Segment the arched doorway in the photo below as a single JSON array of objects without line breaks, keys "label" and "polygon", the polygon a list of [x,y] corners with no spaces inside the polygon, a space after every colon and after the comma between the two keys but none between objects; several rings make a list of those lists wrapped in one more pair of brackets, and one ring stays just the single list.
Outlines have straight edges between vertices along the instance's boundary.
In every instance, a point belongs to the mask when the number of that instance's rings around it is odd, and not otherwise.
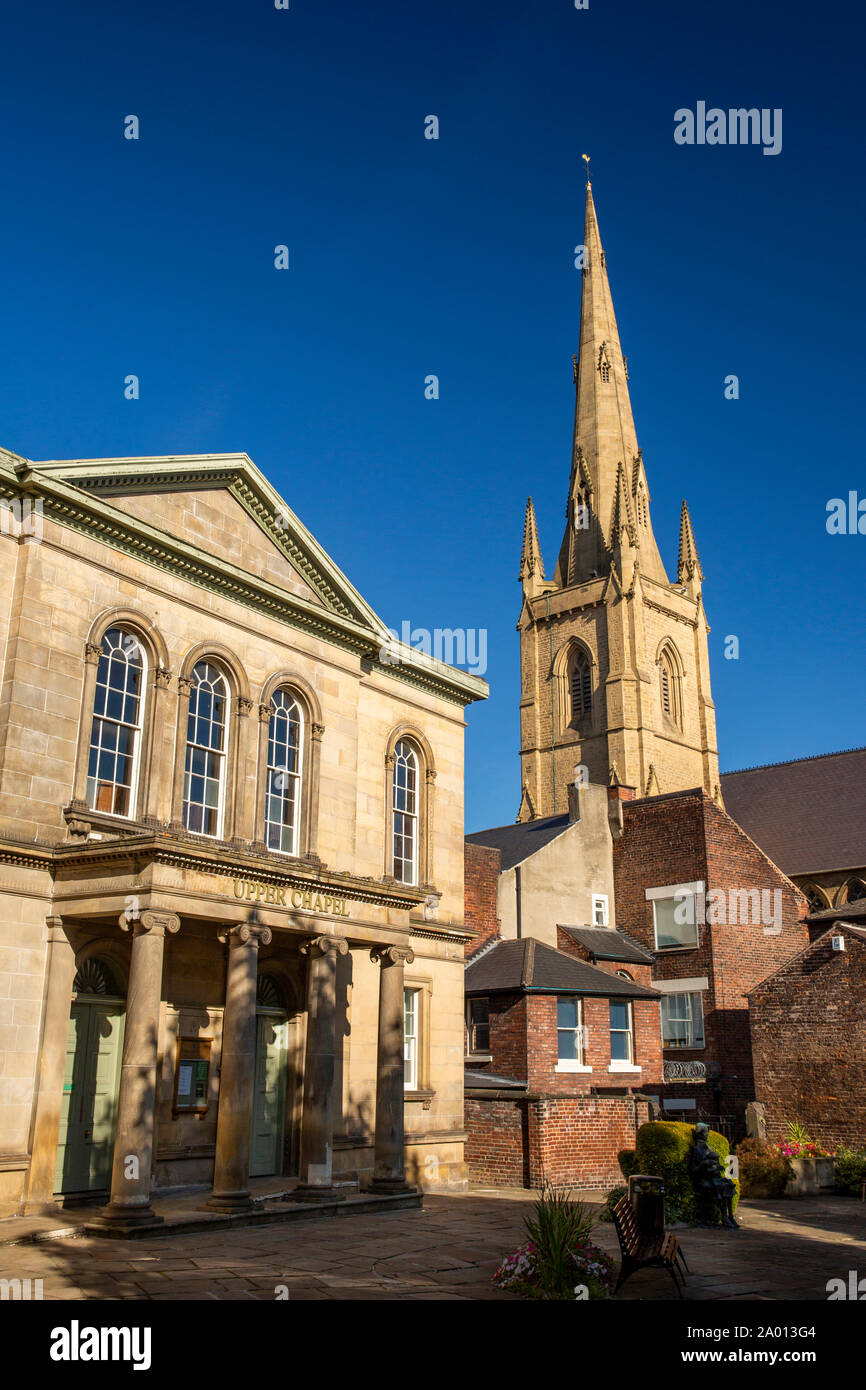
[{"label": "arched doorway", "polygon": [[284,1161],[289,1040],[289,1015],[282,986],[277,977],[268,973],[261,973],[257,983],[255,1076],[254,1085],[250,1161],[250,1177],[282,1174]]},{"label": "arched doorway", "polygon": [[108,1190],[110,1181],[125,1012],[125,1001],[113,967],[95,955],[83,961],[74,978],[64,1074],[55,1186],[57,1194],[82,1194]]}]

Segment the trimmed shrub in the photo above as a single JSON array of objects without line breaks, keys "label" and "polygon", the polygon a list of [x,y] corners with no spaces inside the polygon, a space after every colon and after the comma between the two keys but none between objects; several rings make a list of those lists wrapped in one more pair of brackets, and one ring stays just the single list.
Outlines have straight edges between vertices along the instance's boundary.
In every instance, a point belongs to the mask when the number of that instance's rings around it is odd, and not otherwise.
[{"label": "trimmed shrub", "polygon": [[742,1195],[752,1197],[783,1197],[788,1181],[793,1177],[793,1170],[787,1158],[775,1147],[755,1139],[747,1139],[740,1142],[736,1151]]},{"label": "trimmed shrub", "polygon": [[866,1148],[854,1149],[843,1146],[835,1150],[834,1189],[839,1194],[860,1197],[862,1183],[866,1181]]},{"label": "trimmed shrub", "polygon": [[[665,1182],[666,1222],[679,1221],[690,1223],[710,1222],[715,1218],[712,1210],[701,1210],[689,1173],[689,1158],[694,1142],[694,1126],[682,1122],[652,1121],[641,1126],[637,1132],[633,1163],[625,1177],[634,1173],[660,1176]],[[725,1137],[714,1131],[708,1133],[708,1145],[721,1158],[723,1171],[731,1147]],[[735,1211],[739,1198],[739,1183],[735,1182],[735,1192],[732,1206]],[[627,1156],[633,1151],[623,1151]]]},{"label": "trimmed shrub", "polygon": [[634,1149],[625,1149],[618,1152],[617,1158],[620,1169],[626,1180],[631,1176],[632,1172],[638,1171],[635,1166],[636,1162],[636,1153]]},{"label": "trimmed shrub", "polygon": [[604,1203],[597,1218],[599,1222],[611,1222],[613,1218],[612,1215],[612,1210],[620,1199],[628,1194],[628,1190],[627,1186],[616,1186],[607,1192]]}]

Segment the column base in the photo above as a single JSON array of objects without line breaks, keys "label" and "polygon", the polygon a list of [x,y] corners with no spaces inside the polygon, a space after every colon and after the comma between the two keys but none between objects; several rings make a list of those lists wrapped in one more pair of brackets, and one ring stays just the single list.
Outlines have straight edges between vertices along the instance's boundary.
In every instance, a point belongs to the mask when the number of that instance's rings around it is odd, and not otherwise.
[{"label": "column base", "polygon": [[115,1229],[164,1224],[164,1218],[156,1213],[150,1205],[131,1207],[110,1203],[105,1207],[99,1210],[88,1220],[87,1225]]},{"label": "column base", "polygon": [[369,1184],[367,1190],[372,1193],[386,1195],[407,1194],[416,1193],[419,1189],[404,1178],[378,1178],[374,1177]]},{"label": "column base", "polygon": [[213,1192],[211,1196],[203,1205],[202,1210],[213,1210],[226,1213],[250,1211],[256,1209],[256,1204],[253,1200],[249,1190],[237,1190],[239,1191]]},{"label": "column base", "polygon": [[332,1186],[301,1184],[283,1199],[289,1201],[312,1202],[341,1202],[346,1200],[345,1192]]}]

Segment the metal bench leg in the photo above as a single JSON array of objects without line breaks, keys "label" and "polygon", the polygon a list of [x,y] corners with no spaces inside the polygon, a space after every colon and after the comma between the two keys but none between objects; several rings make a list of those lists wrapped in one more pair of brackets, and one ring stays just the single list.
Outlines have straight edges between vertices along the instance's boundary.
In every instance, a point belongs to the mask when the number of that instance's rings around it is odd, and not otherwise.
[{"label": "metal bench leg", "polygon": [[667,1266],[672,1278],[680,1300],[683,1300],[683,1294],[677,1276],[674,1263],[672,1262]]}]

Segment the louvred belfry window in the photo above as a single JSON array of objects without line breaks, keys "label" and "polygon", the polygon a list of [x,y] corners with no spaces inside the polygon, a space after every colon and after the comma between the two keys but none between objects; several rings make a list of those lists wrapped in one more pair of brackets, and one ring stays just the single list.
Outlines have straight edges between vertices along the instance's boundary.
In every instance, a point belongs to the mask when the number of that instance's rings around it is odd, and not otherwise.
[{"label": "louvred belfry window", "polygon": [[88,768],[87,799],[90,809],[128,817],[134,815],[141,739],[145,661],[142,649],[133,634],[114,628],[103,635],[97,673]]},{"label": "louvred belfry window", "polygon": [[592,679],[590,662],[587,653],[580,651],[574,659],[571,672],[571,699],[572,719],[574,720],[591,713],[592,705]]}]

